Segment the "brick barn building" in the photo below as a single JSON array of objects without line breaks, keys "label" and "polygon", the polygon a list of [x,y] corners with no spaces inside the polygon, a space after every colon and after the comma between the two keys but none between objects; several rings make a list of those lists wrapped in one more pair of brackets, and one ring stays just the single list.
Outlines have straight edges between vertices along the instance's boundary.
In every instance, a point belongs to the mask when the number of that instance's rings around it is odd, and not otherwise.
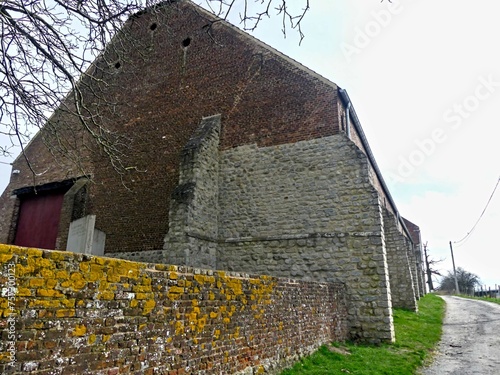
[{"label": "brick barn building", "polygon": [[[122,139],[125,148],[121,159],[125,172],[117,174],[109,160],[79,128],[79,124],[64,108],[71,108],[71,94],[51,118],[49,126],[38,133],[25,151],[37,175],[35,180],[23,156],[14,161],[11,179],[0,200],[0,242],[25,246],[88,252],[133,260],[168,263],[320,281],[342,281],[347,287],[349,310],[349,332],[353,339],[376,343],[394,341],[392,306],[416,309],[416,300],[425,293],[420,248],[400,215],[381,174],[346,91],[297,62],[225,22],[215,22],[215,17],[188,1],[176,1],[139,13],[128,21],[122,41],[118,36],[89,72],[106,80],[107,86],[82,81],[84,98],[108,130]],[[69,240],[71,223],[80,222],[93,237],[80,249]],[[69,138],[77,145],[79,165],[72,163],[56,141]]]}]

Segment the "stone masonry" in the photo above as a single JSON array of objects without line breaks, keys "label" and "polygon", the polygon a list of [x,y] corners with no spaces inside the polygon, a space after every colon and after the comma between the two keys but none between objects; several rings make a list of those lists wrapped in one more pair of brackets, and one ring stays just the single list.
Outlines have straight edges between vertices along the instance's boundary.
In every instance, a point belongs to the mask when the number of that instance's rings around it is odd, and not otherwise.
[{"label": "stone masonry", "polygon": [[[218,116],[203,120],[198,131],[188,144],[189,156],[182,160],[179,189],[190,188],[184,197],[176,193],[171,211],[171,228],[166,238],[164,252],[166,262],[201,267],[209,260],[211,266],[220,269],[266,274],[327,282],[342,282],[346,284],[349,304],[349,332],[351,338],[371,342],[392,341],[394,337],[392,323],[391,298],[384,240],[384,231],[378,194],[371,184],[367,159],[364,153],[344,135],[339,135],[285,145],[267,147],[245,146],[217,153]],[[217,232],[208,232],[209,228],[218,228]],[[178,227],[176,217],[180,218]],[[207,209],[202,208],[209,202]]]},{"label": "stone masonry", "polygon": [[384,209],[384,225],[389,269],[392,297],[392,302],[394,307],[409,309],[416,311],[417,307],[415,295],[414,280],[409,258],[410,253],[413,249],[409,244],[405,236],[404,237],[398,227],[398,223],[394,217],[388,210]]}]

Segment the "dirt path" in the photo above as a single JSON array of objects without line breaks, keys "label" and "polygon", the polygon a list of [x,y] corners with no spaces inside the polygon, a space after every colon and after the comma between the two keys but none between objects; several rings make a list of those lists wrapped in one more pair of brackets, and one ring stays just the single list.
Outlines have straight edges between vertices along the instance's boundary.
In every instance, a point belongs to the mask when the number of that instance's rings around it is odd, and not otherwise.
[{"label": "dirt path", "polygon": [[500,305],[482,301],[470,300],[456,297],[444,296],[446,303],[446,313],[443,328],[443,337],[438,349],[438,354],[433,364],[429,367],[423,369],[422,374],[426,375],[449,374],[468,375],[472,374],[485,375],[500,375]]}]

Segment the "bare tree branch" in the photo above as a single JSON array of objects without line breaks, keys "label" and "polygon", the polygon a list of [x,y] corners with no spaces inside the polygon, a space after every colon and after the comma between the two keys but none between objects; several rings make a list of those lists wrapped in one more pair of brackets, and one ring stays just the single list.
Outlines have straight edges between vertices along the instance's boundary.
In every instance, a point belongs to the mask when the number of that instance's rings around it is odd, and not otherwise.
[{"label": "bare tree branch", "polygon": [[[85,139],[91,139],[100,149],[117,172],[123,174],[136,167],[122,164],[128,141],[119,134],[106,127],[106,117],[114,113],[117,103],[103,94],[103,89],[109,86],[109,78],[104,71],[122,59],[123,44],[138,43],[123,30],[124,23],[146,7],[151,11],[164,3],[173,4],[174,0],[54,0],[1,0],[0,5],[0,134],[9,137],[9,145],[0,146],[0,155],[8,155],[18,146],[34,178],[46,171],[38,171],[36,165],[25,152],[25,146],[39,129],[50,151],[56,156],[63,156],[82,168],[80,149],[90,147]],[[211,33],[211,25],[219,20],[229,20],[233,15],[238,17],[245,30],[255,30],[263,19],[281,15],[282,31],[285,37],[288,29],[295,29],[303,40],[301,24],[309,8],[309,0],[292,3],[286,0],[204,0],[204,5],[221,19],[210,18],[207,32]],[[60,117],[71,116],[78,127],[70,129]],[[145,47],[136,51],[148,51]]]}]

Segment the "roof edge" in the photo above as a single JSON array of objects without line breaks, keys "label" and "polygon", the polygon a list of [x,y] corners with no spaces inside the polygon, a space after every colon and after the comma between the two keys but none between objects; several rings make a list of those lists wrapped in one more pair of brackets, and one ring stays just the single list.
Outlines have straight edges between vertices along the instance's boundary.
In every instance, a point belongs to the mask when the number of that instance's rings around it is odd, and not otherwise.
[{"label": "roof edge", "polygon": [[351,100],[345,89],[339,87],[340,97],[344,105],[346,106],[351,103],[349,110],[351,117],[354,121],[353,121],[355,128],[359,135],[362,144],[366,151],[369,160],[379,180],[381,185],[384,192],[387,196],[390,204],[397,215],[397,219],[408,236],[409,240],[413,243],[413,240],[410,232],[405,223],[403,218],[400,214],[389,190],[382,175],[374,156],[355,110]]}]

